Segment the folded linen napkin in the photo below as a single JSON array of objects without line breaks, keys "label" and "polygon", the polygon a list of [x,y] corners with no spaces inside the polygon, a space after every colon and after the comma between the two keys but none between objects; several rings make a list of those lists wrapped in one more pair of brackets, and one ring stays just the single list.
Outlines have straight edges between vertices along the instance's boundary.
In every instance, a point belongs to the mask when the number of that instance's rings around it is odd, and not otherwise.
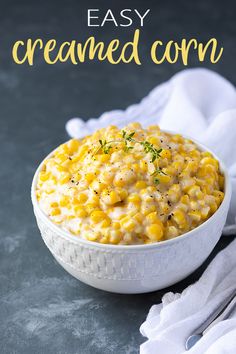
[{"label": "folded linen napkin", "polygon": [[198,281],[194,284],[188,287],[180,294],[167,293],[164,296],[161,304],[152,306],[146,320],[142,325],[140,330],[143,335],[148,338],[148,341],[141,345],[140,354],[181,354],[185,353],[194,354],[236,354],[236,308],[229,319],[220,322],[210,329],[189,351],[185,351],[185,342],[189,335],[191,335],[197,327],[201,325],[223,300],[229,296],[236,288],[236,238],[228,247],[219,253],[211,263]]},{"label": "folded linen napkin", "polygon": [[215,72],[205,69],[188,69],[176,74],[167,82],[156,87],[138,104],[133,105],[124,110],[116,110],[104,113],[97,119],[91,119],[86,122],[78,118],[74,118],[68,121],[66,125],[66,130],[71,137],[79,138],[87,134],[90,134],[97,129],[112,124],[122,127],[127,124],[133,121],[139,121],[142,125],[147,126],[153,124],[159,124],[162,129],[171,130],[190,136],[209,147],[214,152],[223,160],[227,167],[231,178],[233,190],[230,209],[228,216],[227,223],[224,229],[224,234],[236,234],[236,118],[236,92],[235,87],[222,77]]}]

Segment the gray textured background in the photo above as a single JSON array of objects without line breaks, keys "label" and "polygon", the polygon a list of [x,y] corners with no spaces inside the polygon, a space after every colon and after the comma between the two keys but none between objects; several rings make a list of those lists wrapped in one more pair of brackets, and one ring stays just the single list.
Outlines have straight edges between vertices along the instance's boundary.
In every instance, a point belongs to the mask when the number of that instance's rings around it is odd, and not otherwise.
[{"label": "gray textured background", "polygon": [[[139,326],[144,320],[150,306],[159,301],[165,290],[144,295],[129,296],[109,294],[89,287],[72,278],[55,262],[42,242],[33,216],[30,199],[30,185],[35,168],[44,156],[67,138],[64,127],[66,120],[74,116],[97,117],[104,111],[116,108],[124,108],[138,101],[156,85],[183,68],[182,63],[157,65],[152,63],[147,54],[150,43],[156,39],[168,40],[194,37],[203,41],[215,36],[224,47],[224,55],[218,64],[212,65],[207,62],[198,65],[195,54],[191,56],[190,67],[201,66],[209,67],[225,76],[235,84],[236,80],[235,64],[236,52],[235,41],[236,37],[234,1],[125,1],[119,1],[115,8],[110,1],[24,1],[0,1],[0,27],[0,177],[1,181],[0,198],[0,354],[19,353],[73,354],[77,353],[122,354],[138,353],[139,344],[144,340],[139,333]],[[69,63],[49,66],[38,56],[34,67],[15,65],[11,59],[11,46],[17,39],[32,38],[55,38],[60,41],[76,39],[80,41],[93,34],[99,39],[107,42],[116,36],[125,41],[131,38],[131,29],[115,29],[108,25],[104,28],[86,28],[86,8],[106,9],[110,7],[115,11],[125,8],[152,9],[142,32],[141,56],[144,64],[140,67],[132,64],[112,65],[94,62],[75,66]],[[167,290],[180,291],[197,279],[207,264],[185,280]],[[222,239],[211,256],[230,242],[230,239]]]}]

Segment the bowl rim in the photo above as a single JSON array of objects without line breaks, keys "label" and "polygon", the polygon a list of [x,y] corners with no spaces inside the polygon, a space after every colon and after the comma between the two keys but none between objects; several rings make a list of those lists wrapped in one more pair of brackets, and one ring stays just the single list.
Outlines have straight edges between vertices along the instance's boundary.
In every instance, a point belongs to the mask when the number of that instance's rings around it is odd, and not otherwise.
[{"label": "bowl rim", "polygon": [[[98,248],[103,250],[107,249],[127,251],[132,250],[141,251],[145,249],[153,249],[169,245],[178,242],[187,238],[191,237],[191,235],[204,228],[211,222],[215,219],[225,206],[225,205],[229,204],[231,196],[231,185],[229,175],[227,169],[225,165],[219,157],[207,147],[203,144],[194,139],[182,133],[181,136],[194,142],[201,151],[208,151],[218,160],[220,168],[220,172],[224,174],[225,179],[224,184],[224,198],[221,204],[214,214],[209,218],[201,224],[195,228],[177,237],[170,239],[148,244],[120,245],[106,244],[102,244],[98,242],[92,241],[77,237],[54,223],[49,218],[40,207],[35,192],[39,173],[46,159],[50,158],[58,147],[57,147],[52,151],[43,159],[39,165],[36,170],[32,181],[31,190],[31,198],[35,215],[40,217],[49,228],[54,230],[58,235],[68,240],[81,245],[93,247]],[[161,130],[165,133],[176,134],[180,134],[170,130]],[[66,144],[70,139],[65,142]]]}]

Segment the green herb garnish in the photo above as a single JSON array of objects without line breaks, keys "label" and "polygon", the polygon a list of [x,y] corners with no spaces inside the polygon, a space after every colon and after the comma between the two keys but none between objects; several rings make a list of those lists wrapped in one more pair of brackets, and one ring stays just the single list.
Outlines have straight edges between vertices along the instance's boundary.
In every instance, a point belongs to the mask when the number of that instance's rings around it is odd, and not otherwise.
[{"label": "green herb garnish", "polygon": [[104,154],[108,154],[112,146],[108,144],[111,144],[105,140],[101,140],[100,138],[99,142],[101,146],[99,147],[103,150]]},{"label": "green herb garnish", "polygon": [[[161,157],[162,148],[158,149],[155,148],[153,144],[147,141],[139,141],[133,138],[135,134],[135,132],[128,133],[124,130],[122,130],[122,136],[123,140],[115,140],[111,141],[103,140],[99,140],[100,147],[95,151],[94,156],[101,148],[104,154],[108,154],[109,153],[111,148],[112,148],[112,143],[120,143],[124,142],[125,146],[124,147],[124,152],[128,152],[134,148],[134,147],[128,144],[129,143],[131,142],[140,144],[142,146],[145,153],[149,153],[151,156],[150,163],[154,163],[157,159]],[[157,176],[161,174],[167,175],[160,168],[156,168],[154,172],[150,175],[155,177],[154,178],[154,182],[155,184],[159,184],[160,182]]]},{"label": "green herb garnish", "polygon": [[168,175],[164,172],[163,172],[161,168],[156,168],[155,170],[151,175],[151,176],[155,176],[154,178],[154,182],[155,184],[159,184],[160,182],[159,178],[157,177],[159,174]]}]

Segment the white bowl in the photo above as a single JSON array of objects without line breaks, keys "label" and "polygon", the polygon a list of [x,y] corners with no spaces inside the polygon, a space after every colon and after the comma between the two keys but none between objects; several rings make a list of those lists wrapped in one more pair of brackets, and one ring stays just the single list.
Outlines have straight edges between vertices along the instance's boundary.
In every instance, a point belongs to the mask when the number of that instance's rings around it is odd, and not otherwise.
[{"label": "white bowl", "polygon": [[[221,205],[213,215],[205,222],[193,230],[175,238],[157,243],[144,245],[116,245],[102,244],[81,239],[65,231],[51,221],[48,217],[40,208],[36,196],[35,191],[37,183],[38,175],[42,167],[43,161],[39,166],[34,176],[32,184],[31,194],[34,211],[39,229],[46,245],[52,254],[65,270],[75,277],[83,282],[96,288],[112,292],[131,294],[148,292],[161,289],[171,285],[183,279],[189,275],[201,265],[209,255],[220,238],[226,219],[229,207],[231,195],[231,187],[227,171],[224,166],[217,157],[212,153],[220,161],[220,168],[225,177],[225,195]],[[195,141],[198,147],[205,152],[210,150]],[[51,156],[53,152],[48,156],[46,158]]]}]

